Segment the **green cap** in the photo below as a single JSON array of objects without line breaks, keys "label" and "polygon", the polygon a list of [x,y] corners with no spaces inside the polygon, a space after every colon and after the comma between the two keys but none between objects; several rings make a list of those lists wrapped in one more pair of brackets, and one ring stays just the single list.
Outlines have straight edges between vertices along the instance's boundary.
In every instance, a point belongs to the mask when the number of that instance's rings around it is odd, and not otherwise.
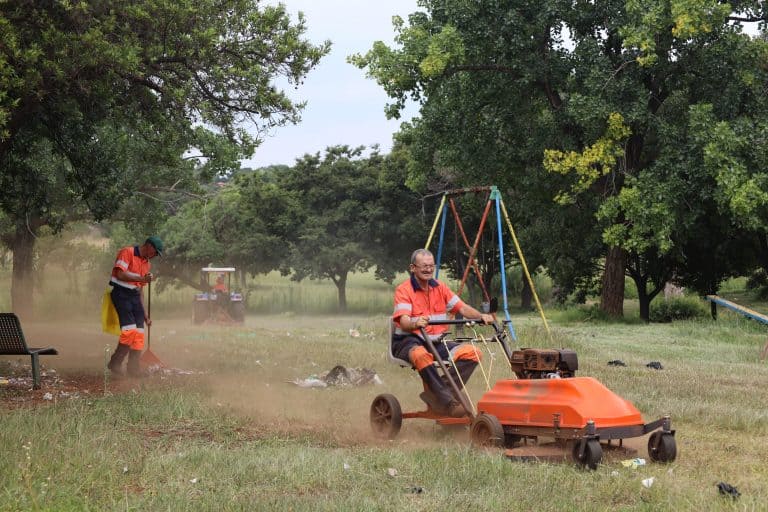
[{"label": "green cap", "polygon": [[157,252],[161,257],[164,249],[164,245],[162,241],[159,237],[155,236],[151,236],[146,239],[145,243],[151,244]]}]

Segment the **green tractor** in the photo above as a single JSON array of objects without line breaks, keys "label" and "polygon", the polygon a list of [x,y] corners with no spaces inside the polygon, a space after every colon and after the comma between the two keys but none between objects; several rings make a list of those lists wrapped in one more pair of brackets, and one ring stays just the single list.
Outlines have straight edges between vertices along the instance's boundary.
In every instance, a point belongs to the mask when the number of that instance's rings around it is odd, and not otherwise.
[{"label": "green tractor", "polygon": [[244,295],[232,289],[232,277],[236,270],[234,267],[215,267],[210,266],[201,268],[201,282],[202,288],[208,290],[201,293],[195,294],[193,309],[193,324],[201,324],[207,322],[220,324],[243,323],[245,318],[245,310]]}]

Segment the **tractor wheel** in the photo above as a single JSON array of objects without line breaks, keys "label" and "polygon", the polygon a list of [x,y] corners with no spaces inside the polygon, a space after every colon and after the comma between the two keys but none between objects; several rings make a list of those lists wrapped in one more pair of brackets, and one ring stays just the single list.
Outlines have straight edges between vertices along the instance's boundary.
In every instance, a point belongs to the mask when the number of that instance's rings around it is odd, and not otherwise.
[{"label": "tractor wheel", "polygon": [[400,405],[396,397],[390,394],[383,394],[377,396],[372,402],[370,410],[370,421],[371,427],[375,435],[382,439],[394,439],[400,431],[402,423],[402,413]]},{"label": "tractor wheel", "polygon": [[656,431],[650,437],[648,443],[648,455],[652,461],[665,463],[674,461],[676,457],[676,442],[673,434]]},{"label": "tractor wheel", "polygon": [[[590,439],[588,440],[582,439],[575,442],[573,446],[572,455],[575,462],[582,467],[586,467],[592,470],[596,470],[599,463],[602,457],[602,447],[597,439]],[[582,445],[584,449],[582,453]]]},{"label": "tractor wheel", "polygon": [[209,311],[208,302],[197,301],[193,303],[193,324],[199,324],[203,322],[208,319]]},{"label": "tractor wheel", "polygon": [[245,306],[243,302],[232,302],[231,305],[231,315],[233,320],[239,323],[244,322],[245,316]]},{"label": "tractor wheel", "polygon": [[481,413],[476,417],[471,426],[470,435],[471,441],[474,446],[481,447],[490,447],[495,448],[504,446],[505,437],[503,428],[498,419],[493,415],[485,413]]}]

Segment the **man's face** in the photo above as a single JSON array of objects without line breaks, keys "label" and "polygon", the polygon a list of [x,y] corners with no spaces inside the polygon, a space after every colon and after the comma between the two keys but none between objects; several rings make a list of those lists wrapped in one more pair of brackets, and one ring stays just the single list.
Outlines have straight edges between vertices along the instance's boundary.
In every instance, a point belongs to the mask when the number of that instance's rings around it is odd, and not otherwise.
[{"label": "man's face", "polygon": [[435,270],[435,264],[433,256],[427,255],[417,255],[415,263],[410,265],[410,268],[418,280],[427,281],[432,278]]},{"label": "man's face", "polygon": [[152,244],[147,243],[146,246],[147,259],[151,259],[158,255],[158,254],[155,248]]}]

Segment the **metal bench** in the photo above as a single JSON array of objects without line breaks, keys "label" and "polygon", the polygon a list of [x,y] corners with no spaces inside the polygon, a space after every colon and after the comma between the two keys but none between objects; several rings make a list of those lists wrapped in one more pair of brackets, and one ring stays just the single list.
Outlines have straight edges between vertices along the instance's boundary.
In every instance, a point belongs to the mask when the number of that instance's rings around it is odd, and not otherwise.
[{"label": "metal bench", "polygon": [[31,360],[33,379],[33,389],[40,389],[40,380],[39,355],[58,355],[57,350],[51,347],[41,348],[28,347],[18,318],[14,313],[0,313],[0,355],[27,355],[31,356]]}]

